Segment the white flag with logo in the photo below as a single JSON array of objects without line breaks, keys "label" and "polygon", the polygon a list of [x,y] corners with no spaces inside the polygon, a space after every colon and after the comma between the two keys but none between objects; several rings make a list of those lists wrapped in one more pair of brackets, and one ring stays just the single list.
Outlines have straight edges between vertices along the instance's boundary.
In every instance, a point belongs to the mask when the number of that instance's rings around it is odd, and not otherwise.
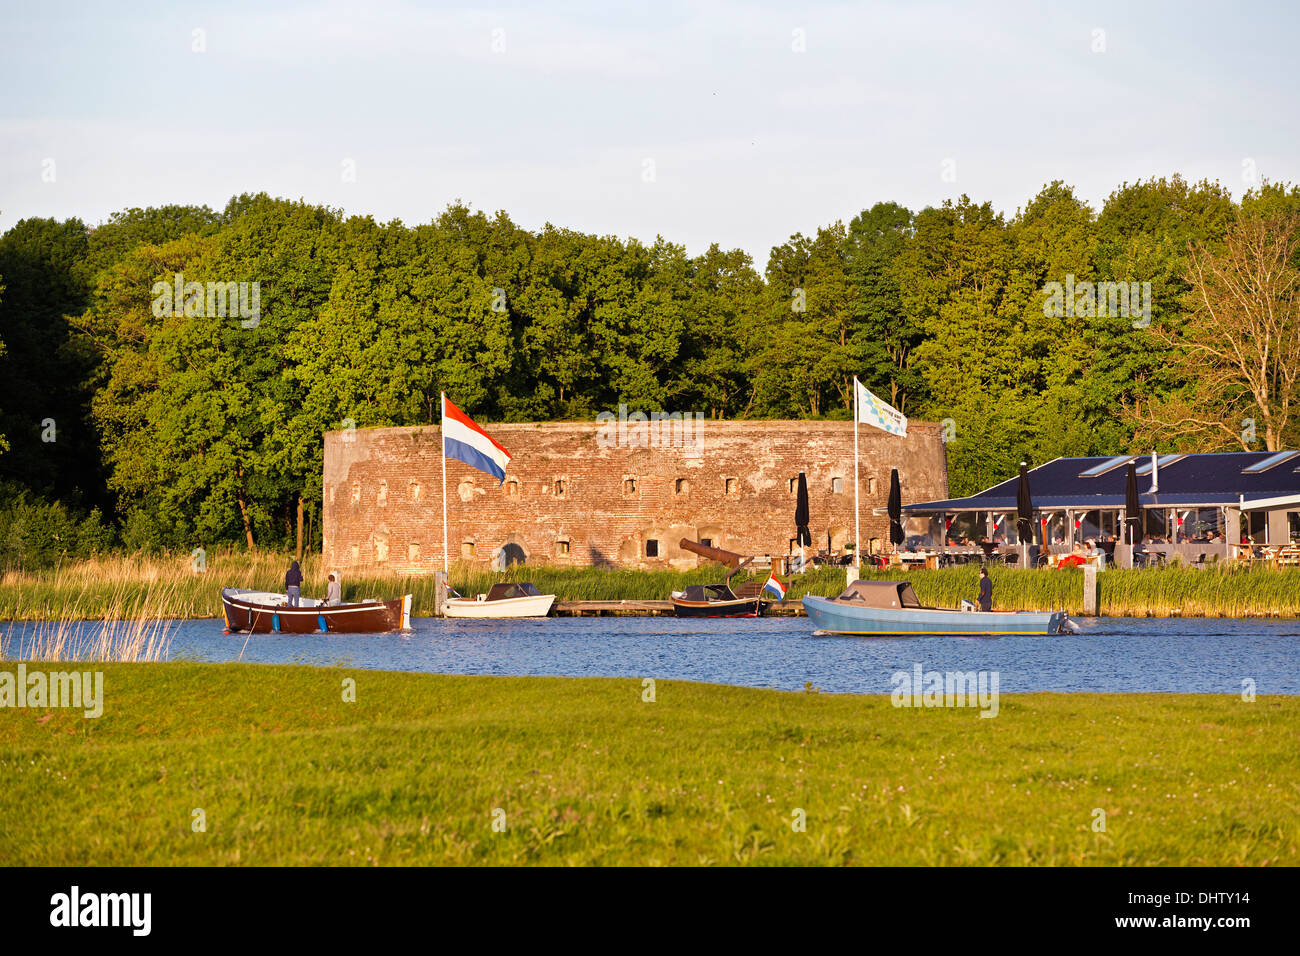
[{"label": "white flag with logo", "polygon": [[859,421],[898,436],[906,437],[907,419],[904,415],[880,399],[855,379],[857,405]]}]

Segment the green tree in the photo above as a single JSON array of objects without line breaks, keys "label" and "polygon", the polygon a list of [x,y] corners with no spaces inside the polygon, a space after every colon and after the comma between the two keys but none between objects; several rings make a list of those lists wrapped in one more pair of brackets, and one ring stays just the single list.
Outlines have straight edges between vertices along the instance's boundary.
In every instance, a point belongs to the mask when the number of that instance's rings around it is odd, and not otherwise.
[{"label": "green tree", "polygon": [[764,319],[751,327],[749,371],[753,382],[753,411],[761,417],[847,417],[852,415],[852,376],[857,373],[858,358],[854,336],[858,292],[849,274],[846,229],[839,221],[809,237],[799,234],[772,250],[767,269],[767,288],[763,300]]},{"label": "green tree", "polygon": [[895,202],[876,203],[853,219],[846,238],[849,278],[857,292],[851,341],[858,374],[865,385],[904,413],[909,412],[913,404],[924,399],[924,379],[913,363],[913,353],[923,336],[923,330],[903,308],[894,263],[912,233],[912,213]]},{"label": "green tree", "polygon": [[90,359],[73,336],[67,317],[82,312],[89,292],[82,277],[87,248],[86,229],[80,220],[24,219],[0,237],[0,273],[5,277],[6,291],[0,302],[0,339],[6,346],[0,358],[0,430],[12,448],[0,461],[0,479],[18,482],[40,494],[95,501],[103,499],[103,487],[94,433],[87,425],[85,407],[90,397],[85,384],[90,372]]}]

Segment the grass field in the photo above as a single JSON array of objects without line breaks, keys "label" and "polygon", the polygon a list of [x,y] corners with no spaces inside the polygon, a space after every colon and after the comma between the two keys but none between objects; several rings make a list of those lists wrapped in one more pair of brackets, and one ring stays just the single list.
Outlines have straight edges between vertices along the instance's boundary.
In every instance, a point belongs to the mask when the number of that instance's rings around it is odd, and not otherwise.
[{"label": "grass field", "polygon": [[[208,618],[221,616],[219,592],[223,585],[281,591],[289,557],[278,553],[225,551],[207,554],[207,572],[194,573],[189,556],[155,557],[113,556],[77,563],[53,571],[0,573],[0,620],[40,621],[126,617]],[[1174,566],[1147,570],[1112,570],[1099,575],[1101,613],[1111,616],[1300,616],[1300,570],[1253,568],[1187,568]],[[481,593],[497,580],[531,580],[544,591],[569,600],[666,599],[669,593],[686,585],[717,581],[726,572],[713,564],[684,572],[530,566],[512,568],[503,574],[465,565],[452,566],[451,583],[463,594]],[[1082,570],[1028,571],[994,568],[995,606],[1005,609],[1064,609],[1076,615],[1082,611]],[[434,576],[360,571],[344,575],[345,600],[413,593],[415,615],[430,615],[435,604]],[[951,608],[962,597],[974,598],[979,590],[975,567],[926,571],[862,571],[864,578],[910,578],[921,601]],[[786,601],[796,601],[806,594],[837,594],[846,582],[843,568],[827,568],[786,579],[791,586]],[[326,568],[317,554],[304,560],[305,596],[323,596]]]},{"label": "grass field", "polygon": [[[782,692],[660,681],[648,703],[640,680],[458,677],[310,668],[171,663],[104,665],[104,715],[88,721],[77,711],[0,709],[0,865],[171,864],[907,864],[1296,865],[1300,859],[1300,699],[1178,695],[1006,694],[993,720],[957,708],[894,708],[888,698]],[[355,703],[342,700],[345,680],[355,680]],[[1098,809],[1105,812],[1105,832],[1094,832]]]}]

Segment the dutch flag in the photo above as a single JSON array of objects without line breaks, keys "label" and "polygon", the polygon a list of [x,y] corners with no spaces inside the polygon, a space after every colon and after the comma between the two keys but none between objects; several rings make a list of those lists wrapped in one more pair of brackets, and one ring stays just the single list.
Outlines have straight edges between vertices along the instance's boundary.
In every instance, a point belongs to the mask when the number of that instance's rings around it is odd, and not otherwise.
[{"label": "dutch flag", "polygon": [[782,582],[770,573],[769,578],[763,587],[763,591],[770,593],[779,601],[783,601],[787,588]]},{"label": "dutch flag", "polygon": [[498,478],[499,483],[504,481],[506,467],[511,459],[511,455],[443,394],[442,399],[442,424],[445,456],[458,460],[472,467]]}]

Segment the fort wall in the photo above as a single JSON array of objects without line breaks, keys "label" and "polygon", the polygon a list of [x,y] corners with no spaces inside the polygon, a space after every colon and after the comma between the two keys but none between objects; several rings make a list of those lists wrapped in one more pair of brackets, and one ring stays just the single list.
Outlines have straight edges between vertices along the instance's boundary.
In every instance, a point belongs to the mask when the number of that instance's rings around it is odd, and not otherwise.
[{"label": "fort wall", "polygon": [[[658,429],[630,424],[620,434],[610,423],[576,422],[490,425],[486,430],[513,455],[504,484],[453,459],[446,462],[450,560],[487,564],[503,545],[531,564],[665,568],[692,568],[702,559],[677,547],[683,536],[743,554],[786,555],[794,538],[797,474],[806,473],[814,549],[837,549],[854,540],[854,447],[852,422],[700,420]],[[438,426],[361,429],[331,432],[325,436],[323,543],[326,562],[337,568],[383,567],[414,573],[440,571],[443,563],[441,440]],[[905,439],[862,425],[859,430],[862,550],[888,542],[887,519],[872,510],[886,507],[891,467],[898,467],[906,501],[947,498],[946,457],[939,424],[911,422]]]}]

